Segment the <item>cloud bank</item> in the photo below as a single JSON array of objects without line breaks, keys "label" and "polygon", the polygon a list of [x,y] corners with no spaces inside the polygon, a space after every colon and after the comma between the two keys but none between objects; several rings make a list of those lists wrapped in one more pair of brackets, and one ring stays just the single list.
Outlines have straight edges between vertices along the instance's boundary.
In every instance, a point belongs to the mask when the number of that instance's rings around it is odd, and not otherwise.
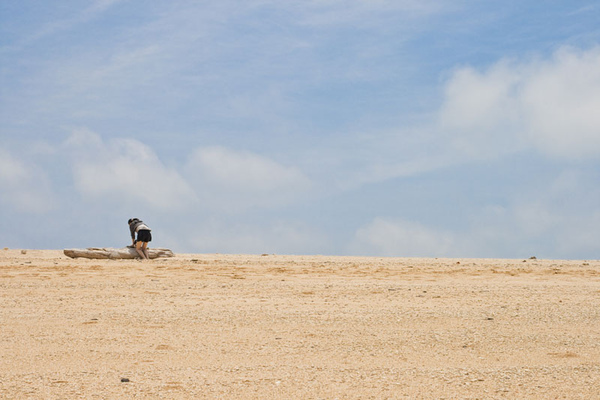
[{"label": "cloud bank", "polygon": [[585,51],[569,48],[561,48],[549,59],[535,59],[523,62],[502,60],[484,70],[477,70],[471,67],[464,67],[455,71],[445,88],[445,100],[439,116],[439,126],[449,137],[454,149],[471,157],[494,156],[526,149],[535,150],[547,156],[575,160],[600,156],[600,115],[597,111],[600,106],[600,47]]},{"label": "cloud bank", "polygon": [[[600,48],[596,47],[585,51],[566,47],[558,50],[549,59],[535,58],[527,60],[501,60],[486,68],[462,67],[455,70],[444,85],[442,106],[434,114],[432,126],[421,126],[422,141],[413,142],[407,149],[416,156],[402,161],[378,160],[366,166],[359,179],[365,183],[421,176],[465,164],[477,169],[479,165],[512,159],[521,153],[533,161],[528,164],[543,162],[556,170],[554,176],[542,177],[513,193],[502,193],[508,188],[496,187],[502,201],[469,209],[460,226],[450,230],[441,226],[389,216],[379,215],[355,231],[352,248],[365,254],[459,256],[464,253],[479,256],[503,256],[495,249],[508,248],[523,256],[538,250],[566,254],[570,248],[589,255],[597,247],[590,239],[600,234],[600,229],[595,225],[600,211],[600,192],[597,188],[598,172],[597,161],[600,157],[600,63]],[[419,149],[433,149],[427,156],[420,156]],[[393,140],[387,140],[386,145],[394,145]],[[527,177],[528,171],[523,169],[522,174]],[[458,206],[452,212],[462,212]],[[517,177],[507,179],[517,182]]]},{"label": "cloud bank", "polygon": [[254,207],[276,206],[296,201],[310,190],[311,182],[297,167],[289,167],[276,162],[266,157],[247,151],[238,151],[219,146],[197,148],[193,151],[185,167],[187,179],[204,201],[204,205],[224,211],[237,212]]},{"label": "cloud bank", "polygon": [[179,209],[187,207],[194,203],[195,194],[188,184],[175,169],[167,167],[161,162],[152,149],[135,139],[112,139],[105,143],[100,136],[89,131],[80,131],[72,134],[65,144],[66,150],[73,155],[72,170],[76,189],[85,198],[115,203],[144,204],[152,208],[175,212]]}]

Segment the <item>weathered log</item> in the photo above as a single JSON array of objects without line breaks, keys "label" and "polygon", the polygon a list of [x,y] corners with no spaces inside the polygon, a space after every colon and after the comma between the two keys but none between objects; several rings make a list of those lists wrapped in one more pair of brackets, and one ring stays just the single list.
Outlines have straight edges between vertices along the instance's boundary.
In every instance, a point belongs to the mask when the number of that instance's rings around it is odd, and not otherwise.
[{"label": "weathered log", "polygon": [[[76,249],[65,249],[64,254],[72,258],[106,259],[130,259],[141,258],[135,249],[135,248],[126,247],[124,248],[98,248]],[[173,257],[174,255],[171,250],[162,248],[148,248],[149,259]]]}]

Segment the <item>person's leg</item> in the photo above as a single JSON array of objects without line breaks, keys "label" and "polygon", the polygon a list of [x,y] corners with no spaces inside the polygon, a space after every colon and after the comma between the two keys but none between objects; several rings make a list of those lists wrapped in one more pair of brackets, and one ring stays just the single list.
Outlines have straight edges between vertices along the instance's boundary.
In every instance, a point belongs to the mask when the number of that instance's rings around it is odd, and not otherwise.
[{"label": "person's leg", "polygon": [[142,245],[143,243],[139,241],[137,241],[136,244],[136,250],[138,254],[139,254],[142,259],[146,259],[146,256],[143,250],[142,249]]},{"label": "person's leg", "polygon": [[142,251],[147,259],[149,260],[149,253],[147,248],[148,244],[148,242],[143,242],[142,247]]}]

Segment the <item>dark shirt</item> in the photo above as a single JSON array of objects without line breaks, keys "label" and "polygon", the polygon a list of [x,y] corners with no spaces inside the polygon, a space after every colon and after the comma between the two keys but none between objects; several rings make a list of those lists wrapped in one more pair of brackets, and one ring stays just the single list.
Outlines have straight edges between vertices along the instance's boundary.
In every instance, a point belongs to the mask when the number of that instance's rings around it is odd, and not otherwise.
[{"label": "dark shirt", "polygon": [[129,224],[131,236],[134,241],[135,239],[135,233],[139,230],[138,228],[143,225],[142,229],[146,229],[150,231],[151,230],[143,221],[139,220],[135,221],[134,221],[130,224]]}]

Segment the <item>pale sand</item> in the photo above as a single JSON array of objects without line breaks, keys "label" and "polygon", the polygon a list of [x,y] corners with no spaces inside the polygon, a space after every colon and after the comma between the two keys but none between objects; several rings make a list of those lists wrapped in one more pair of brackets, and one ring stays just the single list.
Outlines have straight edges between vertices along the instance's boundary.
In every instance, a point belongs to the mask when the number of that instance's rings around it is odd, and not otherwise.
[{"label": "pale sand", "polygon": [[60,251],[0,250],[0,399],[183,399],[206,398],[241,399],[383,399],[387,398],[574,399],[600,399],[600,261],[370,258],[309,256],[183,254],[150,262],[70,259]]}]

